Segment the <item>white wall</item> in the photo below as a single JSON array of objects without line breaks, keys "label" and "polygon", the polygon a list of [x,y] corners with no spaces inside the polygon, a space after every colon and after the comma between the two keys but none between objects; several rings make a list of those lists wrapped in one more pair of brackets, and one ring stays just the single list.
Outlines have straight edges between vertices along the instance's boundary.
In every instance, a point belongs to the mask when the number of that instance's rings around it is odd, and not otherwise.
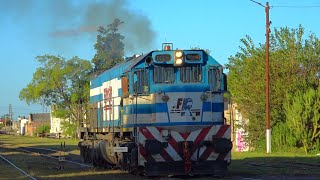
[{"label": "white wall", "polygon": [[27,131],[27,127],[28,119],[21,119],[20,124],[20,132],[18,132],[22,135],[25,135]]}]

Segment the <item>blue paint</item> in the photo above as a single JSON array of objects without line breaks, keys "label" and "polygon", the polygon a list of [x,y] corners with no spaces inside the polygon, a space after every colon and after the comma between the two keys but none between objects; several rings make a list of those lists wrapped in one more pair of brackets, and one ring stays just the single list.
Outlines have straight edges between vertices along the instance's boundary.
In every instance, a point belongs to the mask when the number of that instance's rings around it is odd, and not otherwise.
[{"label": "blue paint", "polygon": [[125,105],[124,108],[124,115],[135,114],[146,114],[159,113],[168,112],[168,110],[167,103],[158,103],[154,104],[140,104],[134,105],[136,104],[130,105]]},{"label": "blue paint", "polygon": [[203,112],[210,112],[211,109],[211,112],[223,112],[224,110],[224,103],[212,103],[212,111],[211,108],[210,102],[204,102],[203,105]]},{"label": "blue paint", "polygon": [[93,103],[99,102],[103,100],[103,95],[102,94],[98,94],[100,95],[90,96],[90,101],[91,105]]},{"label": "blue paint", "polygon": [[[158,103],[154,104],[140,104],[134,105],[136,104],[130,105],[125,105],[124,108],[124,115],[136,114],[143,114],[162,113],[168,113],[168,120],[169,118],[169,113],[167,103]],[[202,115],[204,111],[205,112],[223,112],[224,110],[224,104],[222,103],[212,103],[212,111],[211,108],[210,102],[204,102],[203,104],[202,111]]]},{"label": "blue paint", "polygon": [[220,125],[224,124],[222,120],[221,122],[179,122],[163,123],[149,123],[133,124],[124,124],[123,127],[127,128],[132,127],[136,127],[153,126],[187,126],[194,125],[192,126],[197,125]]},{"label": "blue paint", "polygon": [[150,92],[152,93],[156,93],[160,91],[163,92],[203,92],[208,91],[210,90],[210,86],[208,84],[196,83],[187,83],[189,84],[184,83],[182,84],[155,84],[150,88]]},{"label": "blue paint", "polygon": [[[113,121],[107,120],[108,121],[103,121],[102,123],[102,127],[105,128],[110,126],[112,129],[113,125]],[[120,125],[120,120],[119,119],[115,119],[114,121],[114,125],[115,127],[119,127]]]},{"label": "blue paint", "polygon": [[119,88],[118,91],[118,97],[121,97],[122,95],[122,88]]}]

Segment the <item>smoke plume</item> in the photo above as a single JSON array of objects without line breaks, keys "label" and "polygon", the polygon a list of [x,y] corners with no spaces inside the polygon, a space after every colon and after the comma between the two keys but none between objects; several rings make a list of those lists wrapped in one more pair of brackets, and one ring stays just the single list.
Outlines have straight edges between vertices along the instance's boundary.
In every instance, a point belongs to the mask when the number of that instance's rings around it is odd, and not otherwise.
[{"label": "smoke plume", "polygon": [[153,40],[155,37],[155,33],[152,29],[150,20],[144,15],[134,10],[128,9],[129,1],[125,0],[92,1],[60,0],[2,0],[0,3],[0,10],[10,16],[9,19],[23,28],[34,38],[32,43],[44,43],[44,41],[51,41],[56,47],[71,48],[75,45],[83,42],[83,39],[90,39],[92,42],[92,46],[94,45],[98,27],[103,26],[105,27],[112,22],[116,17],[125,23],[118,29],[120,33],[125,36],[125,50],[131,52],[138,50],[146,50],[152,47]]}]

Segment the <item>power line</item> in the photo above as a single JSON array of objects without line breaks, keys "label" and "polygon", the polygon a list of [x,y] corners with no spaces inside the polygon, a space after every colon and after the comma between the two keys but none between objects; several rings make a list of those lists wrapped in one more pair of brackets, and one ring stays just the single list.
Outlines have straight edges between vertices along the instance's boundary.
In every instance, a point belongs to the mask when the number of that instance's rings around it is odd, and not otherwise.
[{"label": "power line", "polygon": [[[38,107],[40,108],[22,108],[16,107],[12,107],[13,110],[32,110],[30,111],[35,110],[40,110],[43,108]],[[8,109],[8,107],[0,107],[0,109]]]},{"label": "power line", "polygon": [[266,7],[264,5],[259,2],[253,0],[249,0],[263,7]]},{"label": "power line", "polygon": [[275,8],[273,7],[278,8],[320,8],[320,5],[312,5],[308,6],[304,5],[297,5],[295,6],[291,5],[293,6],[289,5],[285,5],[281,6],[270,6],[271,8]]}]

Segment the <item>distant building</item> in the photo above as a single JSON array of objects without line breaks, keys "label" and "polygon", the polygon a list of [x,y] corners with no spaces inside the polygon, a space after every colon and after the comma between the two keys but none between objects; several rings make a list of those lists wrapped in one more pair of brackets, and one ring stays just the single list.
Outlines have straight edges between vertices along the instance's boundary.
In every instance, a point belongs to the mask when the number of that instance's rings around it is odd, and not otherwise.
[{"label": "distant building", "polygon": [[[238,152],[247,151],[249,150],[249,144],[246,140],[247,135],[248,137],[248,132],[245,132],[245,131],[242,127],[250,122],[249,121],[249,120],[244,118],[240,111],[239,111],[236,103],[233,103],[231,104],[225,101],[225,115],[227,122],[227,123],[231,125],[231,139],[233,143],[233,150]],[[226,104],[228,104],[227,107],[226,109]]]},{"label": "distant building", "polygon": [[28,126],[27,127],[28,123],[28,119],[27,119],[24,117],[23,116],[20,120],[19,118],[20,126],[19,134],[24,135],[26,135],[26,133],[28,129],[27,130]]},{"label": "distant building", "polygon": [[61,124],[64,120],[65,122],[65,120],[61,118],[57,118],[53,116],[51,116],[50,121],[51,126],[50,131],[50,133],[54,133],[56,134],[63,133],[62,127],[61,127],[62,125]]},{"label": "distant building", "polygon": [[51,106],[51,111],[50,115],[51,113],[50,122],[51,127],[50,129],[50,133],[52,133],[56,134],[56,135],[60,133],[62,134],[63,132],[61,123],[67,120],[64,119],[55,117],[52,114],[54,110],[55,107],[53,106]]},{"label": "distant building", "polygon": [[28,135],[33,136],[35,133],[37,128],[43,125],[50,125],[50,113],[36,113],[34,114],[30,114],[28,120],[27,136]]}]

